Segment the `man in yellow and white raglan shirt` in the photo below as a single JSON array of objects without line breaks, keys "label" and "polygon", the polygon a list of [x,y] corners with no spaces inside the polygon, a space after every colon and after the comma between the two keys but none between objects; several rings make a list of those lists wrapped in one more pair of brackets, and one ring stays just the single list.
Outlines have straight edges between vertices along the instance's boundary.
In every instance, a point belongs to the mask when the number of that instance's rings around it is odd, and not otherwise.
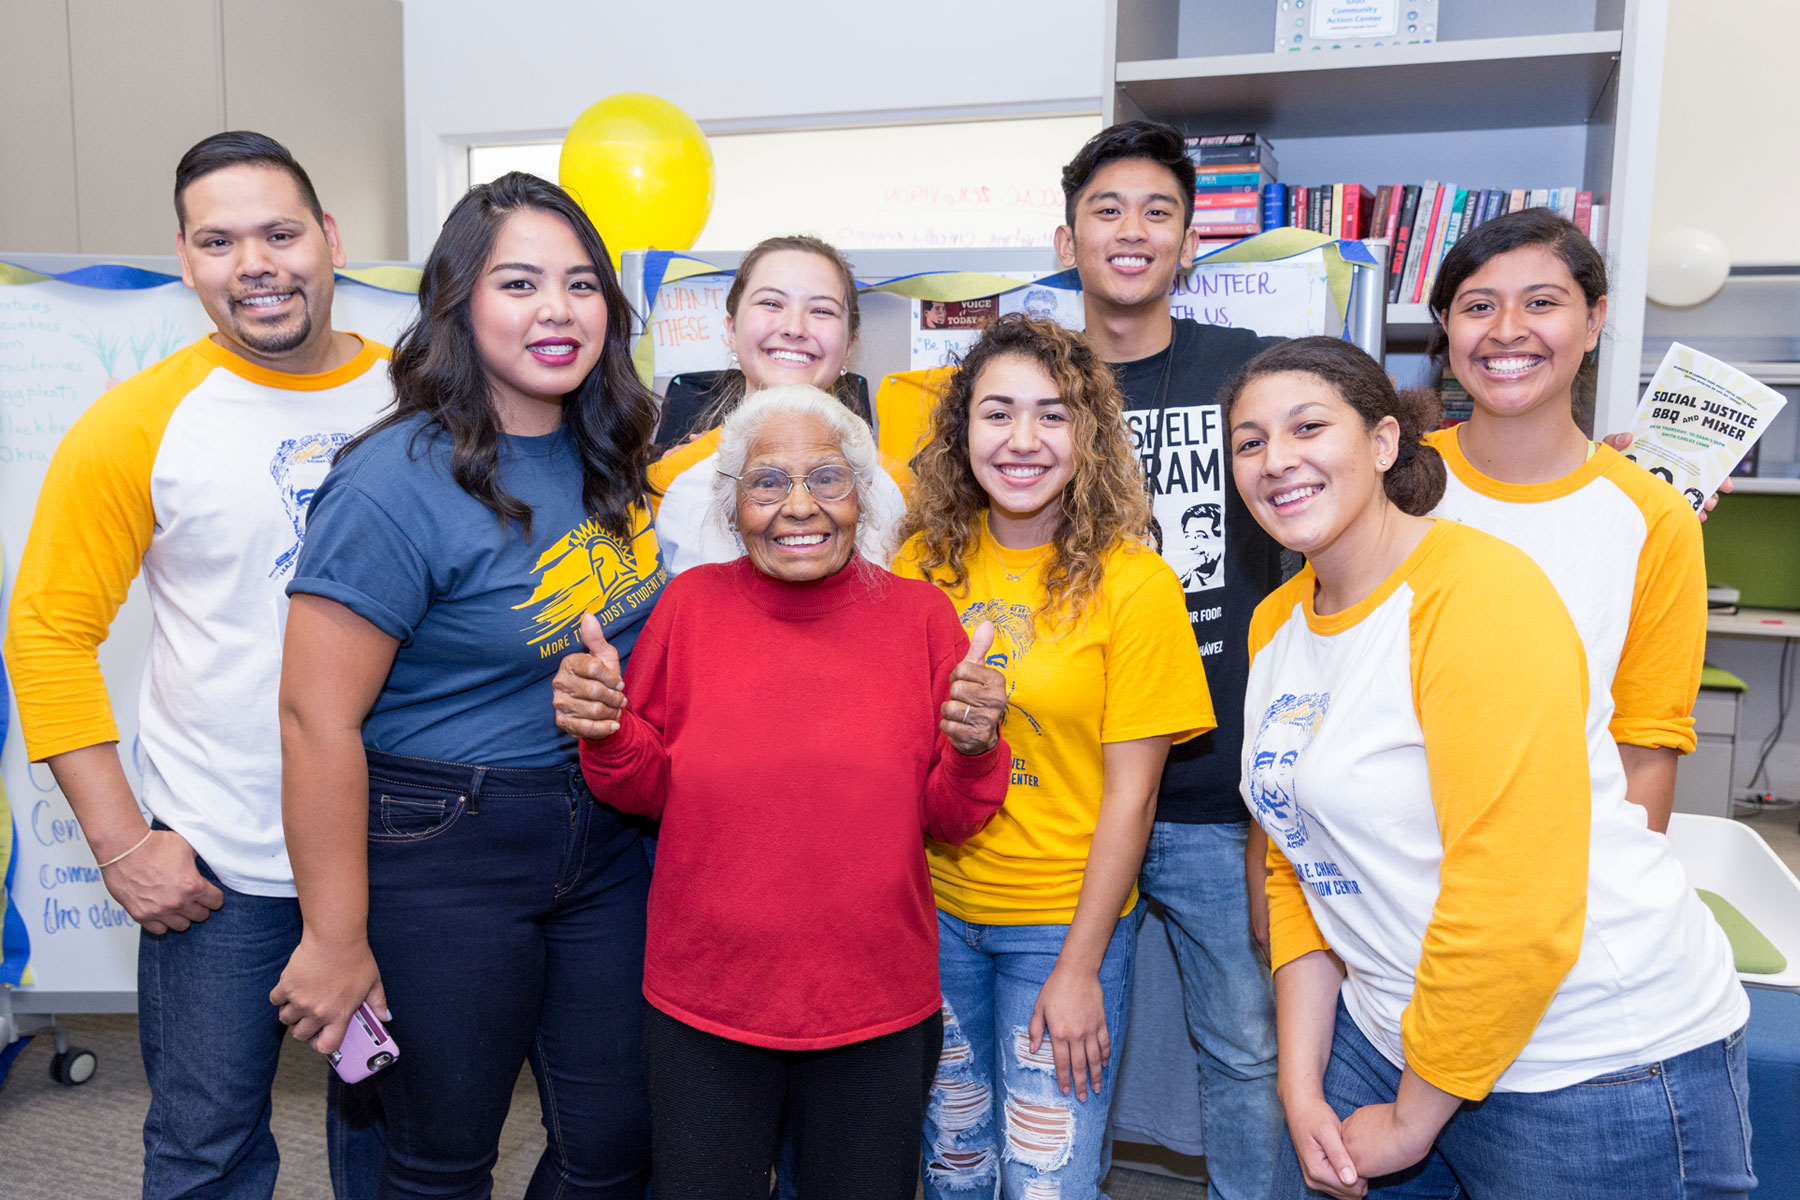
[{"label": "man in yellow and white raglan shirt", "polygon": [[1433,513],[1481,529],[1520,548],[1544,571],[1569,610],[1583,643],[1591,682],[1587,725],[1596,794],[1613,789],[1615,773],[1628,783],[1628,796],[1646,815],[1650,829],[1666,832],[1672,806],[1676,759],[1696,747],[1692,713],[1698,690],[1706,639],[1705,571],[1701,532],[1693,511],[1676,491],[1605,444],[1594,445],[1586,462],[1569,475],[1540,484],[1510,484],[1484,474],[1463,453],[1456,426],[1426,436],[1449,467],[1445,495]]},{"label": "man in yellow and white raglan shirt", "polygon": [[1669,1058],[1730,1036],[1748,1017],[1728,946],[1668,849],[1626,800],[1615,748],[1607,787],[1590,789],[1580,729],[1588,698],[1577,634],[1544,576],[1517,550],[1483,533],[1440,520],[1395,573],[1358,605],[1323,617],[1313,610],[1315,575],[1309,566],[1260,605],[1252,625],[1243,763],[1245,800],[1269,834],[1271,951],[1276,971],[1315,950],[1334,950],[1346,971],[1340,997],[1355,1028],[1391,1065],[1465,1100],[1500,1093],[1545,1093],[1613,1071]]},{"label": "man in yellow and white raglan shirt", "polygon": [[[6,647],[30,758],[47,761],[80,822],[110,892],[142,926],[139,953],[140,1038],[150,1089],[143,1196],[269,1197],[278,1161],[269,1126],[269,1092],[284,1031],[267,996],[299,938],[302,923],[282,834],[277,699],[286,597],[310,499],[339,447],[391,402],[386,348],[331,327],[334,270],[346,262],[334,221],[322,211],[309,178],[282,145],[258,133],[227,132],[202,140],[176,168],[177,247],[186,284],[196,291],[217,331],[106,392],[64,437],[48,472],[13,592]],[[96,652],[141,568],[154,616],[140,701],[143,795],[132,796]]]}]

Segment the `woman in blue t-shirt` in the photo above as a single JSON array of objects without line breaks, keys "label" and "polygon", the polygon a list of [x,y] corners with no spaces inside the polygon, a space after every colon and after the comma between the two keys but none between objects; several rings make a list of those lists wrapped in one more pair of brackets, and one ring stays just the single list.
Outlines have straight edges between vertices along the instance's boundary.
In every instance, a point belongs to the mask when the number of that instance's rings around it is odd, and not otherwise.
[{"label": "woman in blue t-shirt", "polygon": [[272,999],[297,1036],[330,1053],[364,999],[388,1021],[401,1057],[375,1079],[387,1124],[382,1195],[486,1196],[514,1083],[529,1056],[550,1136],[527,1196],[642,1196],[649,1170],[641,988],[648,867],[634,827],[592,800],[576,763],[576,743],[550,722],[552,679],[586,612],[596,613],[616,654],[626,657],[666,578],[644,502],[654,402],[635,376],[628,351],[630,312],[598,233],[566,192],[518,172],[472,189],[453,210],[422,270],[419,316],[393,352],[396,411],[349,444],[314,498],[290,596],[281,695],[284,821],[306,926]]}]

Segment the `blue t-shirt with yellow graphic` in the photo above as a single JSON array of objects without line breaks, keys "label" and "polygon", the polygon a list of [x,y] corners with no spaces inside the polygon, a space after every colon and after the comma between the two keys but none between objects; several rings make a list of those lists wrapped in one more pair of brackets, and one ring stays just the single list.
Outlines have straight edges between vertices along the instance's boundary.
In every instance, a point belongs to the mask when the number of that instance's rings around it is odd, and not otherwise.
[{"label": "blue t-shirt with yellow graphic", "polygon": [[364,727],[364,745],[382,752],[499,767],[557,767],[576,761],[576,744],[553,724],[551,682],[563,655],[580,649],[578,621],[584,612],[597,612],[610,643],[625,661],[667,578],[647,510],[633,510],[631,539],[623,541],[602,530],[583,508],[581,462],[566,430],[538,437],[500,436],[498,483],[534,510],[531,535],[501,519],[457,484],[450,471],[451,440],[421,416],[381,430],[334,467],[311,500],[303,549],[288,594],[315,594],[341,603],[401,642],[392,671]]}]

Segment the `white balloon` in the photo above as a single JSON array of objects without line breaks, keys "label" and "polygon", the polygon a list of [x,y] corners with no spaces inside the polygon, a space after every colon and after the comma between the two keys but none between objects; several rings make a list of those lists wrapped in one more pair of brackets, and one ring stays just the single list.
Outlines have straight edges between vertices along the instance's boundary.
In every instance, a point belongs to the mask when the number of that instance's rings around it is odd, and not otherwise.
[{"label": "white balloon", "polygon": [[1653,238],[1648,259],[1647,296],[1655,303],[1670,307],[1686,307],[1700,304],[1716,295],[1729,275],[1730,257],[1725,243],[1710,231],[1693,228],[1667,230]]}]

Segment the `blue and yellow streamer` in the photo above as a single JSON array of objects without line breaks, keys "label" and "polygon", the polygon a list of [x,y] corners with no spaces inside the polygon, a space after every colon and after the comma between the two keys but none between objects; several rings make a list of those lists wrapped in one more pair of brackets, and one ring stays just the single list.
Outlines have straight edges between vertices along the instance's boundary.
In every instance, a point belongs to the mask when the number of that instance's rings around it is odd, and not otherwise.
[{"label": "blue and yellow streamer", "polygon": [[[1326,275],[1340,320],[1347,316],[1354,271],[1377,266],[1375,258],[1360,241],[1336,239],[1326,234],[1286,226],[1241,240],[1199,257],[1195,263],[1275,262],[1322,250]],[[1030,286],[1080,291],[1080,282],[1075,270],[1066,270],[1031,282],[982,272],[956,271],[921,272],[873,284],[858,282],[858,292],[880,291],[924,301],[960,301],[1006,294]],[[634,366],[648,387],[654,375],[655,352],[649,329],[656,319],[655,299],[665,285],[700,276],[734,276],[735,269],[719,267],[691,254],[671,251],[648,251],[644,260],[644,292],[652,308],[633,353]]]}]

